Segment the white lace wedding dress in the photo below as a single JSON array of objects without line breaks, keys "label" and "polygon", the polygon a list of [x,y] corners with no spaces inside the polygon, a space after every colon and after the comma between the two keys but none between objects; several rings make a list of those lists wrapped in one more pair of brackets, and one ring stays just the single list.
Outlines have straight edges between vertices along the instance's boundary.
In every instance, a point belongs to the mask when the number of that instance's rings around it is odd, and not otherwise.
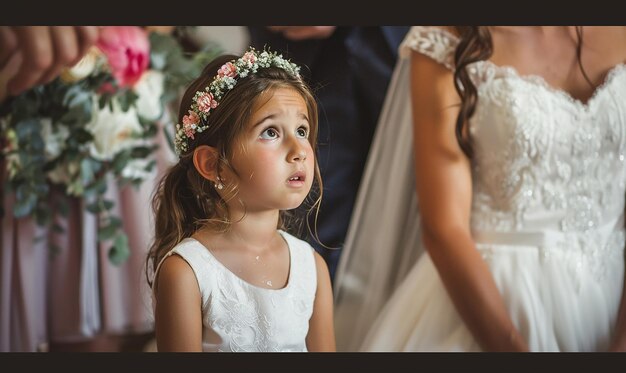
[{"label": "white lace wedding dress", "polygon": [[[624,282],[624,201],[626,186],[626,64],[622,63],[611,69],[603,83],[585,104],[562,90],[553,88],[538,76],[523,76],[513,69],[482,61],[472,65],[470,73],[478,89],[478,103],[470,124],[475,156],[472,162],[473,194],[471,229],[477,247],[490,269],[513,321],[533,351],[602,351],[608,347],[614,329]],[[437,27],[413,27],[401,46],[401,55],[381,118],[336,280],[336,321],[338,348],[344,351],[479,351],[479,346],[457,313],[428,254],[424,252],[420,238],[411,148],[411,114],[408,85],[408,63],[411,49],[423,54],[453,70],[453,51],[459,39]]]}]

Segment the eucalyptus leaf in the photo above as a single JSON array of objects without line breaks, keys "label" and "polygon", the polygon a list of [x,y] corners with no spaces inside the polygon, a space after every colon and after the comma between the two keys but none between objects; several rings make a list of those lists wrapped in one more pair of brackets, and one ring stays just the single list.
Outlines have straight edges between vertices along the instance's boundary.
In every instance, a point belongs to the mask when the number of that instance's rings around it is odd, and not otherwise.
[{"label": "eucalyptus leaf", "polygon": [[113,201],[106,200],[103,200],[99,201],[95,201],[87,205],[86,208],[88,211],[95,214],[110,210],[114,205]]},{"label": "eucalyptus leaf", "polygon": [[13,215],[17,218],[21,218],[26,216],[32,213],[36,205],[37,199],[36,195],[32,194],[28,194],[22,200],[17,200],[13,208]]},{"label": "eucalyptus leaf", "polygon": [[82,128],[80,128],[75,131],[72,134],[76,141],[80,143],[86,143],[91,142],[94,138],[92,133],[86,129]]},{"label": "eucalyptus leaf", "polygon": [[42,226],[48,224],[51,220],[52,222],[52,214],[49,208],[46,208],[45,204],[40,200],[39,200],[36,207],[35,206],[35,211],[34,213],[35,219],[38,225]]},{"label": "eucalyptus leaf", "polygon": [[154,151],[157,147],[157,145],[153,145],[149,146],[138,146],[132,149],[130,153],[130,158],[146,158],[154,152]]},{"label": "eucalyptus leaf", "polygon": [[80,165],[81,173],[81,178],[83,185],[87,185],[91,183],[94,179],[94,172],[92,167],[92,163],[89,158],[86,158],[81,161]]},{"label": "eucalyptus leaf", "polygon": [[101,241],[106,241],[110,240],[114,237],[118,227],[117,227],[113,225],[108,225],[101,227],[98,231],[98,241],[103,242]]},{"label": "eucalyptus leaf", "polygon": [[86,103],[91,106],[91,101],[92,93],[86,90],[82,86],[78,85],[74,85],[69,88],[66,92],[62,102],[63,102],[64,106],[70,107],[81,106]]},{"label": "eucalyptus leaf", "polygon": [[107,185],[106,180],[105,178],[99,178],[92,184],[88,186],[84,189],[84,195],[86,198],[90,198],[95,196],[96,195],[105,193],[107,189]]},{"label": "eucalyptus leaf", "polygon": [[127,165],[131,158],[131,151],[129,150],[124,150],[116,155],[113,160],[112,165],[112,167],[117,174],[121,173],[122,171],[126,166]]},{"label": "eucalyptus leaf", "polygon": [[34,134],[39,132],[41,127],[40,122],[37,118],[30,118],[19,121],[15,127],[16,133],[19,139],[28,139]]},{"label": "eucalyptus leaf", "polygon": [[150,55],[150,62],[153,68],[158,69],[156,70],[161,70],[165,67],[167,59],[165,53],[152,52]]},{"label": "eucalyptus leaf", "polygon": [[115,265],[120,265],[125,262],[130,255],[130,251],[128,243],[128,239],[126,235],[121,233],[116,236],[113,245],[110,249],[108,253],[109,260]]}]

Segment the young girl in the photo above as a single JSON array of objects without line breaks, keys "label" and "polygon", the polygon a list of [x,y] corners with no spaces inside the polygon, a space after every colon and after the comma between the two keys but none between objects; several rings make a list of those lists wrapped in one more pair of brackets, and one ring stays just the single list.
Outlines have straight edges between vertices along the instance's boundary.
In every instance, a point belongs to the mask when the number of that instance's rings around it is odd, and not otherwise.
[{"label": "young girl", "polygon": [[285,232],[285,211],[298,207],[305,200],[315,179],[321,189],[321,181],[314,153],[318,123],[316,103],[309,89],[299,76],[299,67],[273,52],[258,52],[251,47],[241,58],[223,56],[210,63],[186,91],[181,104],[175,139],[179,162],[171,168],[158,187],[153,203],[156,219],[156,235],[147,258],[147,274],[154,271],[150,284],[153,288],[157,347],[160,351],[335,351],[332,307],[332,295],[328,270],[323,260],[307,243]]}]

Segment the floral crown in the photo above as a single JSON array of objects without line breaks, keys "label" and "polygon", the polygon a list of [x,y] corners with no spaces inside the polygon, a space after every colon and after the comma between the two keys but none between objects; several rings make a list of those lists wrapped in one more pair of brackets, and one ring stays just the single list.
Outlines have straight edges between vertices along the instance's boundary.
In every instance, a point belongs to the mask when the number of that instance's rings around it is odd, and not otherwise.
[{"label": "floral crown", "polygon": [[195,133],[201,133],[209,127],[206,122],[210,114],[218,105],[223,96],[235,86],[240,79],[257,72],[259,68],[277,67],[286,71],[295,77],[300,78],[299,72],[300,67],[286,59],[276,52],[265,50],[259,53],[251,46],[241,58],[228,62],[221,66],[212,82],[202,90],[196,92],[192,100],[192,104],[188,115],[183,116],[182,125],[177,123],[174,143],[176,152],[179,156],[188,150],[188,139],[194,139]]}]

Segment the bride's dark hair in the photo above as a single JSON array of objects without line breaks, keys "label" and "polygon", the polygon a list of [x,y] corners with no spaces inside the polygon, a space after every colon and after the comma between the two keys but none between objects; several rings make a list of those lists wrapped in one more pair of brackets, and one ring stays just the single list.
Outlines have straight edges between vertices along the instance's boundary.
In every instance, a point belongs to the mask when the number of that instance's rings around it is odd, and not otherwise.
[{"label": "bride's dark hair", "polygon": [[[466,124],[474,113],[478,98],[476,87],[470,77],[467,66],[475,62],[489,59],[493,53],[493,43],[491,33],[487,26],[456,26],[454,28],[460,39],[455,51],[454,58],[455,71],[454,72],[454,82],[456,90],[461,98],[461,103],[459,113],[457,117],[455,132],[458,143],[465,154],[471,159],[473,155],[473,149],[471,143],[471,139],[467,131]],[[576,26],[576,33],[577,37],[576,56],[579,67],[586,81],[593,87],[595,87],[587,75],[582,65],[581,58],[583,38],[583,33],[582,26]]]}]

